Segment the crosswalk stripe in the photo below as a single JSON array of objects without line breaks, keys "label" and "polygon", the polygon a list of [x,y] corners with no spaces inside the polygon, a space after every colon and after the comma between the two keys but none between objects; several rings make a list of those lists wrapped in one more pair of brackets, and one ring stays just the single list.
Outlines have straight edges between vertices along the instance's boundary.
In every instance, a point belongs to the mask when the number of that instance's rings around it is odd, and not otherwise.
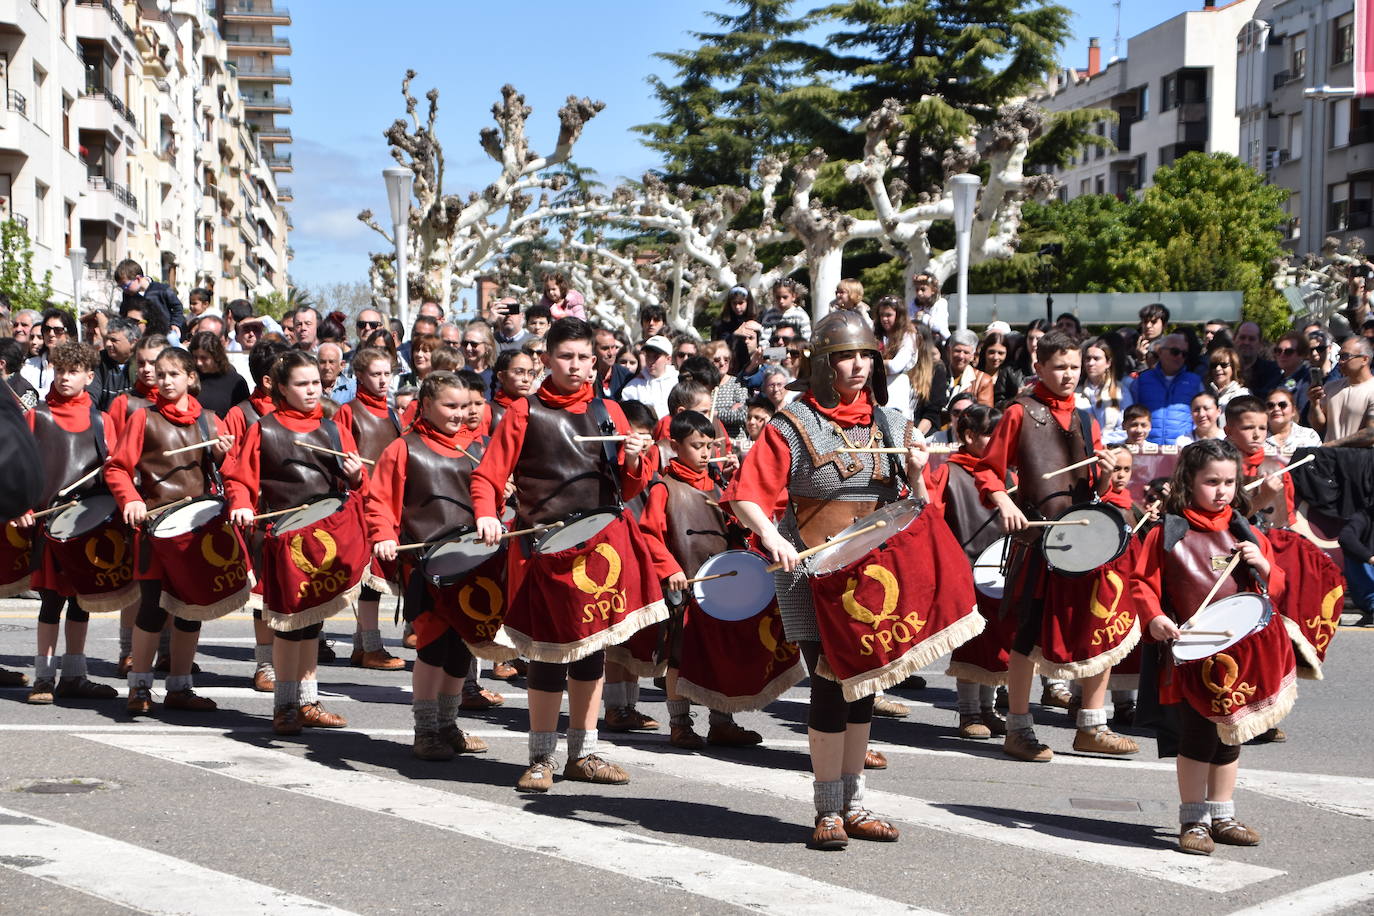
[{"label": "crosswalk stripe", "polygon": [[1349,911],[1358,904],[1367,904],[1374,899],[1374,871],[1367,871],[1308,886],[1302,889],[1235,912],[1230,916],[1279,916],[1284,913],[1290,916],[1320,916]]},{"label": "crosswalk stripe", "polygon": [[217,764],[206,772],[441,829],[527,852],[550,856],[762,913],[831,915],[842,911],[905,912],[935,916],[932,911],[724,855],[669,842],[652,836],[545,815],[368,773],[338,770],[281,751],[251,746],[226,737],[204,735],[90,734],[81,737],[106,745],[189,766],[209,760]]},{"label": "crosswalk stripe", "polygon": [[144,848],[7,808],[0,808],[0,866],[144,913],[172,914],[213,912],[225,916],[259,916],[263,913],[349,916],[348,912],[296,895]]},{"label": "crosswalk stripe", "polygon": [[[916,797],[867,789],[865,799],[878,815],[890,818],[900,827],[915,826],[1120,869],[1193,888],[1221,893],[1235,890],[1285,874],[1278,870],[1220,859],[1182,857],[1163,846],[1142,846],[1083,832],[1057,828],[1043,828],[1012,813],[1000,816],[984,810],[976,817],[964,817]],[[813,792],[809,773],[754,767],[699,755],[681,754],[670,757],[622,746],[615,751],[616,762],[647,768],[669,775],[809,803]]]}]

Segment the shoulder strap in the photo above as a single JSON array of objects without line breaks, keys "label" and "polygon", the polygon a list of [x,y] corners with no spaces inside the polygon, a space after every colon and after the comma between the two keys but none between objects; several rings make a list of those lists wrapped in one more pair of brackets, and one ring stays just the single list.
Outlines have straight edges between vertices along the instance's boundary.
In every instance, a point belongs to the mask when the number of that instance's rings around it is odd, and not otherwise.
[{"label": "shoulder strap", "polygon": [[397,432],[399,434],[403,432],[401,419],[394,407],[388,405],[387,410],[388,416]]},{"label": "shoulder strap", "polygon": [[[203,471],[212,491],[216,494],[224,493],[224,489],[222,477],[209,449],[204,449],[202,453],[202,463]],[[197,419],[197,425],[201,434],[201,442],[207,442],[216,437],[208,409],[203,408]]]},{"label": "shoulder strap", "polygon": [[[894,440],[888,416],[884,408],[875,404],[873,408],[874,412],[874,420],[883,438],[884,442],[893,447],[900,447],[906,443]],[[907,478],[905,463],[899,454],[884,455],[889,461],[894,478],[900,480],[910,488],[910,482]]]},{"label": "shoulder strap", "polygon": [[[588,411],[603,435],[614,435],[616,431],[615,423],[611,420],[604,399],[595,396],[588,404]],[[611,471],[616,494],[617,503],[623,505],[623,494],[621,490],[617,446],[615,442],[607,441],[602,443],[603,457]]]},{"label": "shoulder strap", "polygon": [[90,409],[90,427],[95,437],[95,445],[98,458],[102,464],[108,459],[108,451],[104,431],[103,417],[93,400]]}]

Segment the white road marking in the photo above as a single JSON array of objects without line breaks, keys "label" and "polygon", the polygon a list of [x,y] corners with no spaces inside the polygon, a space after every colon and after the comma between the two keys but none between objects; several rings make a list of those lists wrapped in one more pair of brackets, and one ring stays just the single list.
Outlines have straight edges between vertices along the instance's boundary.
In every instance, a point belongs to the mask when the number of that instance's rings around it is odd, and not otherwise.
[{"label": "white road marking", "polygon": [[1356,905],[1374,900],[1374,871],[1367,871],[1308,886],[1302,889],[1235,912],[1230,916],[1276,916],[1281,913],[1293,916],[1320,916],[1342,912]]},{"label": "white road marking", "polygon": [[128,843],[5,808],[0,808],[0,866],[144,913],[157,914],[208,913],[259,916],[264,913],[348,916],[348,912],[302,897]]},{"label": "white road marking", "polygon": [[[1219,859],[1180,856],[1167,846],[1142,846],[1078,831],[1028,824],[1012,815],[1001,817],[986,812],[978,817],[964,817],[919,798],[868,789],[865,797],[876,814],[890,818],[900,827],[914,826],[1120,869],[1144,876],[1217,893],[1232,891],[1282,875],[1282,871]],[[663,774],[810,803],[812,791],[810,773],[759,768],[698,755],[685,754],[669,757],[625,746],[615,751],[616,762],[654,769]]]},{"label": "white road marking", "polygon": [[888,899],[712,852],[665,841],[654,836],[527,812],[517,807],[493,803],[377,775],[334,769],[284,752],[245,745],[230,738],[203,735],[99,734],[84,734],[88,740],[194,767],[198,761],[216,761],[216,767],[205,772],[441,829],[526,852],[550,856],[758,912],[781,914],[810,913],[825,916],[841,911],[933,913]]}]

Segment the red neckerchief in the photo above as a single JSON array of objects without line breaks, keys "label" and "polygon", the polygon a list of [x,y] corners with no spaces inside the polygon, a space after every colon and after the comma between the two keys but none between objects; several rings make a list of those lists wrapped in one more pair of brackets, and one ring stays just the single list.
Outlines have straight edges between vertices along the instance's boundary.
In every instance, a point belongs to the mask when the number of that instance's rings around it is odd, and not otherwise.
[{"label": "red neckerchief", "polygon": [[254,389],[249,399],[250,404],[260,417],[265,416],[275,411],[276,408],[269,392],[259,386]]},{"label": "red neckerchief", "polygon": [[1202,531],[1219,532],[1227,530],[1234,512],[1229,504],[1217,512],[1213,513],[1191,507],[1185,507],[1182,514],[1192,527]]},{"label": "red neckerchief", "polygon": [[1114,487],[1101,497],[1102,501],[1125,510],[1132,510],[1134,506],[1129,490],[1124,488],[1119,490]]},{"label": "red neckerchief", "polygon": [[1248,477],[1256,477],[1261,475],[1260,466],[1264,461],[1266,457],[1262,448],[1251,454],[1242,453],[1243,469],[1243,476]]},{"label": "red neckerchief", "polygon": [[503,388],[498,388],[491,401],[504,409],[508,409],[519,398],[508,395]]},{"label": "red neckerchief", "polygon": [[1038,378],[1032,393],[1035,398],[1049,407],[1056,420],[1065,428],[1069,428],[1074,419],[1076,406],[1075,397],[1072,393],[1064,399],[1054,395],[1042,381]]},{"label": "red neckerchief", "polygon": [[981,459],[965,451],[958,451],[949,455],[948,462],[959,466],[972,473],[978,465]]},{"label": "red neckerchief", "polygon": [[453,451],[459,451],[472,439],[470,434],[464,442],[464,433],[475,433],[475,430],[468,430],[466,426],[462,427],[457,434],[451,436],[437,428],[426,419],[422,418],[415,423],[414,428],[424,437],[436,443]]},{"label": "red neckerchief", "polygon": [[697,490],[704,491],[709,491],[715,487],[708,470],[696,471],[674,457],[670,462],[667,472],[681,481],[687,483]]},{"label": "red neckerchief", "polygon": [[277,407],[275,412],[280,420],[281,419],[300,421],[321,420],[323,417],[323,411],[321,406],[317,404],[313,410],[308,412],[299,411],[289,407],[283,406]]},{"label": "red neckerchief", "polygon": [[166,400],[159,393],[154,403],[154,407],[165,419],[177,426],[189,426],[195,423],[202,411],[200,403],[191,395],[187,394],[187,406],[185,410],[179,410],[174,402]]},{"label": "red neckerchief", "polygon": [[871,424],[873,415],[873,403],[869,393],[866,389],[860,392],[848,405],[841,401],[835,408],[825,408],[816,400],[812,392],[808,391],[802,395],[802,400],[821,415],[845,428]]},{"label": "red neckerchief", "polygon": [[[551,376],[542,383],[536,393],[538,397],[546,406],[556,409],[569,409],[586,404],[593,399],[594,394],[592,385],[584,385],[571,393],[560,392],[553,384]],[[574,414],[585,412],[585,407],[581,410],[573,410]]]},{"label": "red neckerchief", "polygon": [[62,428],[72,431],[81,431],[89,427],[91,406],[92,402],[88,392],[83,389],[74,397],[64,398],[58,394],[55,387],[50,388],[45,400],[52,415]]},{"label": "red neckerchief", "polygon": [[151,385],[145,385],[141,379],[135,380],[134,391],[135,396],[141,397],[148,400],[155,400],[155,386]]},{"label": "red neckerchief", "polygon": [[376,417],[383,418],[389,416],[388,404],[385,397],[375,397],[364,390],[360,387],[356,392],[355,399],[368,409],[369,413]]}]

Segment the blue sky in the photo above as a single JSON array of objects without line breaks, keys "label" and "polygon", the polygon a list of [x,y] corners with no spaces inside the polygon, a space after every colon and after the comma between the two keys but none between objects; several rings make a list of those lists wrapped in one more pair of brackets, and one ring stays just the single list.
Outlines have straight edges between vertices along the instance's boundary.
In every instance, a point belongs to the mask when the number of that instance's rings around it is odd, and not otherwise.
[{"label": "blue sky", "polygon": [[[281,179],[294,190],[291,276],[297,284],[312,286],[366,279],[368,253],[386,248],[384,240],[356,220],[357,211],[370,207],[390,227],[381,170],[393,165],[381,132],[404,113],[399,84],[407,67],[418,71],[412,89],[424,108],[423,94],[432,86],[440,90],[438,131],[446,152],[446,190],[465,194],[486,185],[497,171],[478,146],[478,130],[492,124],[490,110],[505,82],[517,86],[534,110],[530,123],[533,149],[549,152],[557,135],[556,110],[570,93],[602,100],[607,106],[588,126],[574,153],[577,162],[595,169],[611,184],[617,176],[638,176],[656,163],[629,128],[658,117],[645,80],[651,73],[671,74],[652,54],[691,47],[688,32],[712,29],[701,10],[725,8],[724,0],[583,0],[578,5],[529,0],[509,5],[455,0],[298,0],[285,2],[294,17],[291,28],[293,85],[278,90],[292,98],[295,113],[283,121],[293,129],[295,173]],[[1100,36],[1106,59],[1111,56],[1117,17],[1111,0],[1069,0],[1076,36],[1063,50],[1065,64],[1085,67],[1088,36]],[[1122,52],[1130,36],[1181,12],[1202,8],[1202,0],[1122,0]],[[797,11],[812,5],[800,0]]]}]

